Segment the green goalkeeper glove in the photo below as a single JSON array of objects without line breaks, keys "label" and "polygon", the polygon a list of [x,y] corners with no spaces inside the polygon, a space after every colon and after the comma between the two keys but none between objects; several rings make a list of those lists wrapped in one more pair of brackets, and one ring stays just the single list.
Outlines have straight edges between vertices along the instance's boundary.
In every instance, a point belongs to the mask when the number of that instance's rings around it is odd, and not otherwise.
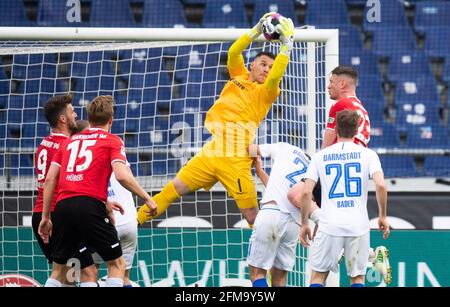
[{"label": "green goalkeeper glove", "polygon": [[263,23],[266,18],[272,14],[274,14],[273,12],[269,12],[269,13],[264,14],[257,24],[248,32],[248,34],[252,40],[253,40],[257,38],[262,34],[263,28]]},{"label": "green goalkeeper glove", "polygon": [[288,56],[289,56],[290,52],[292,49],[293,45],[294,25],[291,19],[289,18],[283,18],[277,26],[277,31],[281,34],[280,39],[282,43],[281,49],[280,52]]}]

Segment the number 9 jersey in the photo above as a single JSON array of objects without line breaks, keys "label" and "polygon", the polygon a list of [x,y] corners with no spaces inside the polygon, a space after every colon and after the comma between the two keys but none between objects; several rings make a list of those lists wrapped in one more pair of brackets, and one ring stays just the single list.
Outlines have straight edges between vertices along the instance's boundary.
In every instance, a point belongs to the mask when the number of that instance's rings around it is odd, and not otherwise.
[{"label": "number 9 jersey", "polygon": [[57,202],[67,198],[79,196],[86,196],[94,198],[106,203],[108,192],[108,184],[112,171],[112,163],[118,161],[127,164],[125,149],[123,142],[119,137],[101,129],[91,128],[74,135],[65,142],[60,150],[56,155],[52,163],[61,166],[58,184],[59,190]]},{"label": "number 9 jersey", "polygon": [[[35,159],[35,168],[37,179],[37,186],[38,192],[36,204],[32,212],[43,212],[43,187],[47,174],[48,170],[53,159],[56,154],[59,150],[62,145],[68,138],[66,135],[56,133],[52,133],[44,138],[40,144],[36,152]],[[51,208],[52,213],[54,209],[56,204],[56,197],[53,197]],[[58,187],[55,187],[55,195],[57,195]]]}]

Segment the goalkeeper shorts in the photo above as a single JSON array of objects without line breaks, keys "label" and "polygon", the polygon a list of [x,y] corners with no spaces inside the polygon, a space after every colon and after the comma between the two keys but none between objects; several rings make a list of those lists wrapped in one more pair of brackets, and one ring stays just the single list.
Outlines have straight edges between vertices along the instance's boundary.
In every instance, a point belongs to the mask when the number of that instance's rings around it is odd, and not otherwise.
[{"label": "goalkeeper shorts", "polygon": [[195,191],[202,188],[208,191],[219,181],[226,189],[229,194],[236,202],[238,207],[241,209],[257,207],[257,197],[253,177],[251,171],[252,159],[248,157],[217,157],[213,155],[214,140],[203,146],[202,150],[198,153],[177,173],[177,177],[183,181],[188,186],[191,191]]}]

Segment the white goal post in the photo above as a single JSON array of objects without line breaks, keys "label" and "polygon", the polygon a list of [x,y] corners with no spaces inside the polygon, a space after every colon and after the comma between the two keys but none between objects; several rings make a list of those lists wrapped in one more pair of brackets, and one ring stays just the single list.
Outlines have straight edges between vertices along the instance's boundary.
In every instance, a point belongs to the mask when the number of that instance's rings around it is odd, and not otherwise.
[{"label": "white goal post", "polygon": [[[223,60],[230,44],[249,29],[71,28],[0,27],[0,242],[0,274],[21,273],[42,282],[48,276],[49,270],[28,226],[35,195],[35,183],[33,165],[28,162],[38,146],[47,126],[41,114],[43,103],[51,96],[70,92],[74,97],[74,106],[80,119],[86,119],[85,103],[97,95],[111,94],[116,99],[117,109],[113,131],[128,142],[127,151],[135,175],[144,188],[154,195],[207,140],[203,126],[206,107],[214,102],[226,81],[226,64]],[[245,260],[250,232],[232,200],[219,183],[210,191],[199,191],[183,198],[169,208],[167,213],[139,230],[138,250],[131,276],[140,286],[249,286]],[[319,150],[330,102],[327,89],[329,75],[339,62],[339,42],[337,29],[295,29],[295,42],[288,67],[281,83],[281,94],[259,129],[256,142],[261,143],[284,141],[291,142],[311,154]],[[292,286],[306,285],[306,251],[299,245],[295,271],[289,275],[288,284]],[[249,64],[256,51],[267,50],[278,53],[280,43],[268,43],[261,37],[244,52],[245,64]],[[270,168],[270,161],[264,161],[265,167]],[[263,190],[262,184],[258,184],[258,192]]]}]

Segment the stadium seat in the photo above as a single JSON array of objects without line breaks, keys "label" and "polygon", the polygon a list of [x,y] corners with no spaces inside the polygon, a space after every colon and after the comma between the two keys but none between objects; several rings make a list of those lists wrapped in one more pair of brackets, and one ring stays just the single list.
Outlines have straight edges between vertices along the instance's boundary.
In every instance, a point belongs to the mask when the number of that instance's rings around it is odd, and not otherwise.
[{"label": "stadium seat", "polygon": [[346,0],[346,3],[350,6],[365,6],[367,4],[367,0]]},{"label": "stadium seat", "polygon": [[91,0],[91,6],[90,23],[89,23],[91,27],[136,27],[136,23],[133,16],[130,6],[129,0],[115,0],[112,6],[110,0]]},{"label": "stadium seat", "polygon": [[448,156],[427,156],[426,158],[425,156],[424,167],[424,172],[425,176],[438,177],[450,177],[450,157]]},{"label": "stadium seat", "polygon": [[407,131],[407,136],[406,140],[405,147],[412,148],[422,148],[426,149],[433,148],[448,148],[448,132],[446,128],[436,123],[432,123],[428,125],[422,125],[414,127],[409,127]]},{"label": "stadium seat", "polygon": [[384,101],[383,85],[382,83],[381,76],[377,74],[370,74],[363,75],[359,75],[358,85],[356,89],[356,93],[359,98],[364,102],[365,100]]},{"label": "stadium seat", "polygon": [[364,107],[368,113],[371,123],[374,122],[383,122],[384,120],[384,111],[387,106],[387,105],[384,99],[380,100],[368,99],[364,99],[366,100],[362,101]]},{"label": "stadium seat", "polygon": [[372,52],[376,55],[380,57],[390,58],[392,56],[399,53],[409,53],[413,52],[417,49],[416,46],[415,38],[410,28],[406,26],[387,26],[385,27],[377,27],[374,31],[373,35]]},{"label": "stadium seat", "polygon": [[184,12],[183,6],[179,0],[145,0],[144,3],[143,18],[142,25],[145,27],[160,28],[186,27],[188,24]]},{"label": "stadium seat", "polygon": [[438,26],[450,26],[450,1],[423,1],[416,4],[415,16],[414,21],[414,28],[417,33],[421,34],[425,34],[430,28]]},{"label": "stadium seat", "polygon": [[400,53],[392,56],[389,63],[387,74],[387,79],[391,82],[395,83],[406,78],[416,79],[424,76],[428,76],[428,78],[432,78],[433,74],[432,73],[430,64],[428,61],[428,59],[423,52],[409,52],[405,53]]},{"label": "stadium seat", "polygon": [[411,77],[407,75],[403,76],[401,80],[398,80],[397,85],[395,89],[394,101],[396,104],[415,103],[423,103],[428,106],[431,105],[438,105],[440,102],[437,88],[436,83],[433,76],[422,75],[421,77],[417,78]]},{"label": "stadium seat", "polygon": [[305,24],[318,26],[326,24],[327,25],[334,24],[335,26],[344,25],[350,25],[350,21],[345,1],[343,0],[311,0],[307,2],[307,9],[305,17]]},{"label": "stadium seat", "polygon": [[404,155],[380,155],[380,160],[383,170],[384,174],[386,178],[403,177],[416,177],[421,176],[417,168],[413,157]]},{"label": "stadium seat", "polygon": [[439,116],[439,107],[436,105],[426,105],[423,103],[402,103],[397,106],[396,115],[396,123],[399,129],[403,130],[407,130],[407,127],[411,126],[437,123],[440,121]]},{"label": "stadium seat", "polygon": [[340,59],[339,61],[341,65],[346,65],[354,67],[357,71],[359,76],[362,76],[368,74],[380,74],[377,57],[376,57],[370,52],[365,50],[349,48],[347,49],[343,48],[345,49],[341,49],[339,55]]},{"label": "stadium seat", "polygon": [[332,29],[339,28],[339,42],[340,50],[344,50],[348,49],[358,51],[363,51],[363,36],[360,30],[356,27],[352,25],[346,25],[326,24],[322,24],[315,27],[322,29]]},{"label": "stadium seat", "polygon": [[448,55],[445,60],[445,62],[443,72],[443,76],[442,74],[443,81],[449,85],[450,85],[450,55]]},{"label": "stadium seat", "polygon": [[[395,126],[396,125],[385,123],[371,121],[371,126],[369,148],[398,148],[400,145],[400,141],[399,134]],[[370,113],[368,117],[372,117]]]},{"label": "stadium seat", "polygon": [[242,0],[217,0],[215,1],[207,1],[205,4],[205,9],[202,24],[203,27],[208,28],[249,28],[247,17],[244,5]]},{"label": "stadium seat", "polygon": [[450,36],[450,26],[448,27],[433,27],[428,29],[425,39],[424,49],[427,56],[434,58],[443,58],[447,57],[450,53],[450,45],[448,39]]},{"label": "stadium seat", "polygon": [[39,0],[39,3],[37,13],[37,22],[38,26],[61,27],[75,27],[86,26],[87,24],[83,23],[81,17],[81,6],[77,7],[77,1],[72,1],[70,5],[67,1],[53,0]]},{"label": "stadium seat", "polygon": [[[407,27],[408,27],[408,24],[405,12],[405,7],[403,1],[379,0],[379,10],[374,9],[374,5],[370,5],[365,7],[363,22],[363,26],[364,30],[368,32],[372,32],[376,31],[380,28]],[[375,12],[380,12],[380,16],[374,16]],[[373,1],[372,4],[377,4],[378,1]],[[393,40],[393,37],[389,38]]]},{"label": "stadium seat", "polygon": [[27,18],[24,6],[23,1],[13,0],[2,0],[0,3],[0,26],[18,27],[20,26],[24,27],[33,25],[33,23]]},{"label": "stadium seat", "polygon": [[256,5],[254,7],[252,25],[256,24],[265,13],[270,12],[277,12],[284,16],[292,19],[294,25],[298,25],[298,20],[296,15],[293,1],[289,0],[258,0]]}]

